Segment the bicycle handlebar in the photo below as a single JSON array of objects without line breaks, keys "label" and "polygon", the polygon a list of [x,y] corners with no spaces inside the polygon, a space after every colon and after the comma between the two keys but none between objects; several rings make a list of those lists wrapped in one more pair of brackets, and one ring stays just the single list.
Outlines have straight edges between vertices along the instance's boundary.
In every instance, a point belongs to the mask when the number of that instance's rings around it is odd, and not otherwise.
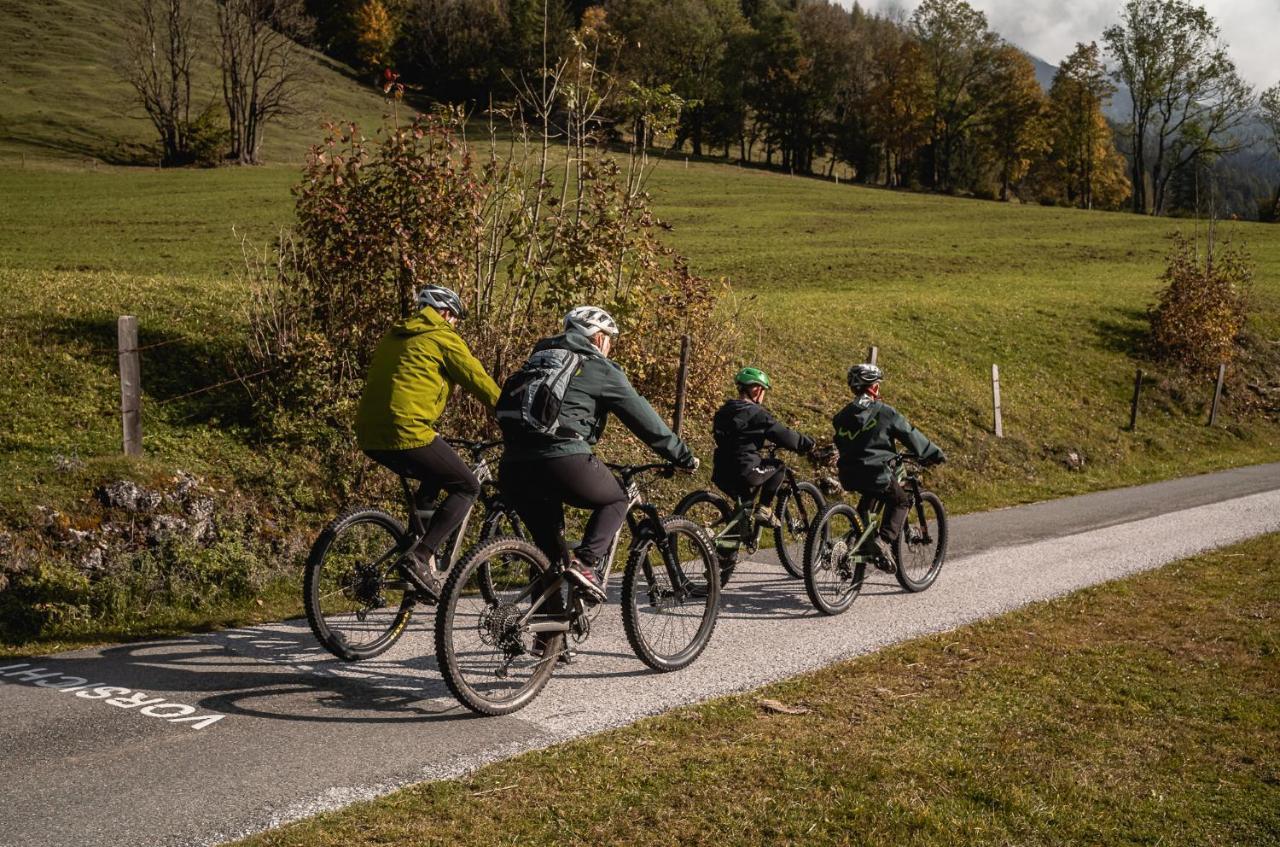
[{"label": "bicycle handlebar", "polygon": [[644,473],[659,470],[664,471],[669,475],[674,473],[677,468],[673,463],[663,462],[650,464],[634,465],[605,463],[608,468],[617,473],[625,479],[629,479]]}]

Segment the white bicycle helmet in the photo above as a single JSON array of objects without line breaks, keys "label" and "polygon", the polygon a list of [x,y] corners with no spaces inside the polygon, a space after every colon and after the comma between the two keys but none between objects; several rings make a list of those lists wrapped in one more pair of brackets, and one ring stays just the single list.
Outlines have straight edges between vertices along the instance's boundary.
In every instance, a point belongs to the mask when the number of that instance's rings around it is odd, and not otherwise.
[{"label": "white bicycle helmet", "polygon": [[445,287],[433,285],[427,285],[418,292],[416,303],[416,308],[420,310],[425,307],[429,306],[438,310],[448,310],[460,320],[465,319],[467,311],[459,295],[451,289]]},{"label": "white bicycle helmet", "polygon": [[873,385],[883,380],[883,372],[878,366],[868,363],[861,363],[851,366],[847,374],[847,381],[850,388],[855,394],[864,391]]},{"label": "white bicycle helmet", "polygon": [[592,306],[581,306],[571,309],[564,318],[564,331],[574,331],[589,337],[594,335],[598,332],[604,332],[611,337],[616,337],[619,332],[618,326],[612,317],[601,308]]}]

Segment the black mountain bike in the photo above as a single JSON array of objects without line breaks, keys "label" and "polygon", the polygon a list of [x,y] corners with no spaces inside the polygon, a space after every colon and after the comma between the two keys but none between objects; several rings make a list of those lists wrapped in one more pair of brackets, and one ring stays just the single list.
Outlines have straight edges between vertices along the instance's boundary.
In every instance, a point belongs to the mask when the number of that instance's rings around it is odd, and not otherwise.
[{"label": "black mountain bike", "polygon": [[[806,590],[813,605],[824,614],[837,615],[847,610],[861,589],[867,565],[875,562],[878,556],[872,540],[883,522],[887,503],[878,497],[863,494],[856,509],[845,502],[836,502],[826,508],[814,523],[805,551],[804,574]],[[900,586],[910,592],[922,592],[934,583],[945,561],[948,535],[946,513],[939,496],[922,488],[919,472],[921,464],[910,454],[900,453],[890,462],[899,482],[910,493],[912,501],[906,522],[895,544],[895,562],[891,563]]]},{"label": "black mountain bike", "polygon": [[[719,564],[721,586],[727,584],[738,562],[758,549],[760,537],[764,527],[757,524],[753,517],[755,498],[737,498],[733,504],[723,495],[715,491],[704,489],[687,494],[676,506],[674,514],[689,518],[703,527],[712,539]],[[775,499],[774,512],[780,524],[772,530],[778,559],[793,578],[803,578],[803,554],[810,524],[826,506],[825,498],[815,484],[798,480],[788,465],[784,470],[785,479]],[[765,453],[771,459],[777,450],[766,447]]]},{"label": "black mountain bike", "polygon": [[[436,620],[436,653],[441,673],[453,695],[470,710],[487,715],[510,714],[531,702],[547,683],[569,640],[584,642],[603,604],[591,603],[570,585],[566,604],[562,561],[553,565],[536,546],[518,537],[497,537],[479,544],[455,567],[446,582]],[[671,474],[671,464],[633,466],[611,465],[631,501],[626,522],[632,534],[621,591],[623,625],[632,650],[651,669],[666,672],[689,666],[705,648],[715,628],[719,606],[719,583],[715,578],[715,556],[700,526],[680,517],[662,518],[655,507],[645,501],[635,479],[656,469]],[[600,575],[607,583],[622,532],[614,537]]]},{"label": "black mountain bike", "polygon": [[[367,659],[383,654],[398,640],[407,626],[418,601],[434,604],[435,598],[420,594],[397,567],[425,533],[436,509],[418,509],[409,478],[400,477],[408,514],[408,528],[388,512],[373,507],[354,507],[342,513],[326,526],[312,546],[305,568],[303,587],[304,606],[311,630],[324,648],[345,662]],[[448,439],[449,444],[470,454],[472,469],[482,486],[479,501],[484,517],[478,534],[481,540],[501,535],[523,536],[523,529],[515,512],[499,495],[487,452],[502,445],[502,441],[471,441]],[[446,541],[436,563],[441,571],[447,570],[463,547],[471,517],[475,514],[474,505],[456,532]]]}]

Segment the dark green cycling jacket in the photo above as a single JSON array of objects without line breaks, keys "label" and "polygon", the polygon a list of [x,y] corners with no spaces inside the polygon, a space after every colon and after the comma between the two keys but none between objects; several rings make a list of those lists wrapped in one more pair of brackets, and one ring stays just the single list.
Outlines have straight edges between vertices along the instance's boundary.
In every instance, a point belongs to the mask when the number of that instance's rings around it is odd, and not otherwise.
[{"label": "dark green cycling jacket", "polygon": [[888,462],[897,454],[896,443],[902,443],[915,455],[926,462],[944,459],[943,451],[931,442],[892,406],[864,395],[840,411],[833,419],[835,434],[834,442],[839,452],[838,468],[841,484],[847,490],[884,491],[893,479]]},{"label": "dark green cycling jacket", "polygon": [[592,452],[592,447],[600,437],[611,413],[642,441],[662,457],[679,465],[692,463],[692,451],[667,425],[631,384],[620,366],[602,355],[587,337],[574,331],[539,341],[533,351],[557,348],[567,349],[582,356],[581,364],[566,388],[559,416],[560,429],[574,435],[566,437],[526,433],[506,439],[503,462],[531,461]]}]

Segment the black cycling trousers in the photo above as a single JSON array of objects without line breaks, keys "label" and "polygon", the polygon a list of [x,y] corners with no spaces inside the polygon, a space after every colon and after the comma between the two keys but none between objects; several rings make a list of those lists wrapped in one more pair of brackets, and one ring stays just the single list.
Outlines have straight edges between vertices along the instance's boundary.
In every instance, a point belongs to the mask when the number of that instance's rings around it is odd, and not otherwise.
[{"label": "black cycling trousers", "polygon": [[447,495],[437,508],[423,538],[416,548],[419,552],[437,554],[440,547],[461,523],[479,495],[482,487],[473,472],[442,437],[437,437],[426,446],[403,450],[365,450],[370,458],[401,476],[421,481],[415,500],[419,509],[429,508],[443,490]]},{"label": "black cycling trousers", "polygon": [[628,507],[627,497],[611,471],[592,454],[573,454],[566,456],[523,462],[503,462],[499,469],[499,482],[502,493],[513,506],[530,532],[537,547],[545,553],[552,563],[563,559],[568,551],[563,547],[564,506],[593,510],[576,553],[591,565],[597,565],[606,555],[614,537],[624,522]]},{"label": "black cycling trousers", "polygon": [[759,465],[741,477],[716,483],[730,498],[751,499],[759,489],[759,505],[767,507],[771,505],[786,478],[784,461],[777,458],[764,458]]},{"label": "black cycling trousers", "polygon": [[912,503],[912,494],[894,479],[887,489],[876,489],[872,490],[857,488],[846,490],[857,490],[863,495],[880,499],[886,502],[884,521],[878,532],[878,537],[891,544],[897,540],[909,514]]}]

